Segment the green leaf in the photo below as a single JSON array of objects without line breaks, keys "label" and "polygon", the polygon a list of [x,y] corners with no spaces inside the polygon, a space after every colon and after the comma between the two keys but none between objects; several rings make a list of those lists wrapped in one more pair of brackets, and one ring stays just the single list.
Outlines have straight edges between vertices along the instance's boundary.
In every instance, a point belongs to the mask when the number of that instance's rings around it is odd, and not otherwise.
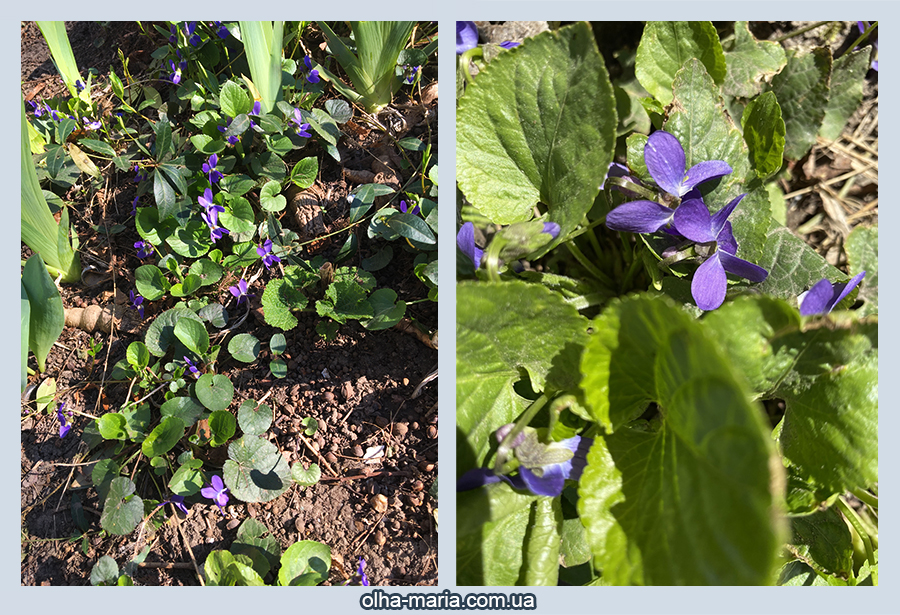
[{"label": "green leaf", "polygon": [[157,161],[160,162],[167,158],[171,152],[172,146],[172,134],[171,127],[167,118],[165,116],[153,125],[156,138],[155,143],[156,148],[155,155]]},{"label": "green leaf", "polygon": [[307,157],[298,161],[292,169],[290,177],[292,182],[301,189],[306,189],[314,184],[318,173],[318,161],[316,157]]},{"label": "green leaf", "polygon": [[262,578],[278,564],[282,553],[280,545],[272,535],[264,537],[268,531],[266,527],[252,518],[248,518],[239,526],[236,540],[231,544],[230,551],[235,555],[244,555],[250,557],[253,561],[253,568]]},{"label": "green leaf", "polygon": [[316,541],[302,540],[291,545],[282,555],[278,578],[279,584],[283,586],[315,586],[327,580],[331,564],[331,552],[330,547]]},{"label": "green leaf", "polygon": [[798,160],[804,156],[815,142],[817,134],[825,116],[829,93],[829,82],[832,70],[832,57],[829,48],[815,48],[812,53],[800,54],[793,50],[789,51],[787,64],[783,70],[773,78],[771,89],[775,94],[782,111],[786,130],[785,157],[790,160]]},{"label": "green leaf", "polygon": [[125,535],[134,530],[143,517],[143,503],[140,497],[133,495],[136,487],[131,480],[125,477],[118,477],[111,481],[110,487],[101,516],[101,527],[110,533],[116,535]]},{"label": "green leaf", "polygon": [[102,415],[97,421],[98,430],[103,438],[109,440],[123,440],[127,439],[126,419],[122,414],[116,412]]},{"label": "green leaf", "polygon": [[[613,302],[593,324],[595,334],[588,340],[581,366],[585,377],[582,387],[594,416],[603,407],[592,387],[606,385],[611,420],[629,414],[635,403],[657,402],[660,416],[656,423],[633,423],[616,429],[611,435],[596,438],[588,455],[588,464],[580,481],[578,506],[597,565],[608,583],[661,585],[762,584],[771,581],[782,538],[782,527],[772,513],[777,485],[783,480],[761,409],[748,402],[749,395],[716,346],[698,322],[663,298],[638,297]],[[687,519],[705,519],[702,524],[687,523]]]},{"label": "green leaf", "polygon": [[46,367],[46,357],[63,330],[65,319],[63,306],[59,291],[49,275],[40,255],[36,254],[28,259],[23,268],[21,284],[28,298],[29,310],[28,344],[35,356],[39,371],[43,372]]},{"label": "green leaf", "polygon": [[126,423],[125,426],[129,439],[136,442],[141,442],[146,438],[151,420],[151,414],[150,405],[146,403],[142,403],[138,405],[132,404],[128,404],[122,407],[120,411],[125,418]]},{"label": "green leaf", "polygon": [[96,586],[103,585],[112,586],[116,585],[119,574],[118,566],[114,558],[104,554],[92,568],[90,577],[91,585]]},{"label": "green leaf", "polygon": [[177,321],[173,332],[180,342],[193,353],[201,356],[205,354],[209,348],[210,340],[204,324],[192,319],[185,319]]},{"label": "green leaf", "polygon": [[220,446],[225,443],[234,436],[237,427],[234,415],[226,410],[220,410],[212,413],[208,420],[209,427],[212,433],[211,442],[212,446]]},{"label": "green leaf", "polygon": [[197,313],[201,318],[216,327],[221,329],[227,324],[228,318],[228,314],[224,307],[218,303],[211,303],[200,309]]},{"label": "green leaf", "polygon": [[285,378],[287,375],[288,367],[284,360],[280,358],[276,358],[269,363],[269,368],[275,378]]},{"label": "green leaf", "polygon": [[243,333],[232,337],[229,341],[228,350],[234,359],[246,363],[251,363],[257,360],[261,345],[259,340],[251,334]]},{"label": "green leaf", "polygon": [[795,300],[798,295],[812,287],[815,283],[825,278],[837,281],[846,281],[846,276],[832,266],[821,256],[788,229],[773,223],[767,234],[763,248],[754,262],[768,271],[769,275],[764,282],[752,285],[757,292],[788,300]]},{"label": "green leaf", "polygon": [[457,114],[457,175],[460,188],[469,200],[494,223],[505,224],[530,219],[538,201],[547,205],[550,220],[559,224],[561,231],[557,241],[562,241],[582,220],[599,191],[598,177],[612,160],[617,122],[612,86],[588,24],[583,22],[528,38],[514,52],[501,54],[484,69],[460,101]]},{"label": "green leaf", "polygon": [[863,89],[865,77],[870,65],[870,48],[865,48],[844,55],[834,62],[829,95],[825,116],[819,131],[819,135],[826,140],[835,140],[839,138],[847,121],[858,108],[863,99]]},{"label": "green leaf", "polygon": [[154,207],[138,208],[138,214],[135,220],[136,228],[141,238],[157,247],[173,233],[177,225],[175,220],[170,219],[160,222],[159,217],[159,210]]},{"label": "green leaf", "polygon": [[219,183],[220,188],[232,196],[241,196],[255,187],[256,183],[253,179],[248,176],[239,174],[240,175],[228,175],[221,179]]},{"label": "green leaf", "polygon": [[523,568],[526,558],[526,533],[531,522],[538,523],[543,527],[545,521],[537,519],[536,503],[539,498],[530,494],[520,494],[504,483],[491,485],[486,488],[457,493],[457,583],[461,585],[517,585],[524,576]]},{"label": "green leaf", "polygon": [[202,470],[203,461],[197,459],[190,459],[181,465],[169,481],[168,485],[170,490],[173,494],[188,497],[197,493],[202,489],[205,481]]},{"label": "green leaf", "polygon": [[126,353],[126,357],[128,361],[135,369],[139,371],[148,366],[150,358],[150,354],[146,346],[143,342],[136,341],[129,344]]},{"label": "green leaf", "polygon": [[286,340],[284,335],[280,333],[276,333],[271,336],[269,343],[269,347],[271,352],[276,355],[284,353],[286,349]]},{"label": "green leaf", "polygon": [[850,530],[843,518],[833,507],[808,516],[791,518],[792,541],[788,548],[792,554],[813,565],[817,570],[845,577],[850,576],[853,566],[853,550]]},{"label": "green leaf", "polygon": [[394,193],[394,189],[387,185],[374,183],[361,185],[353,194],[353,199],[350,205],[350,222],[352,223],[361,219],[368,211],[374,203],[376,197]]},{"label": "green leaf", "polygon": [[756,41],[750,32],[746,21],[736,21],[734,25],[734,37],[723,44],[727,71],[721,90],[726,96],[752,98],[760,93],[766,81],[781,70],[787,62],[785,52],[779,43],[771,41]]},{"label": "green leaf", "polygon": [[371,320],[367,321],[364,325],[367,330],[382,330],[390,328],[396,325],[405,315],[406,305],[405,301],[398,301],[396,292],[391,289],[383,288],[375,291],[369,298],[374,314]]},{"label": "green leaf", "polygon": [[275,181],[268,181],[262,188],[260,192],[260,205],[263,210],[273,212],[282,211],[286,206],[286,198],[280,194],[281,186],[279,182]]},{"label": "green leaf", "polygon": [[140,294],[148,301],[153,301],[160,298],[169,290],[171,286],[169,282],[158,267],[154,265],[140,265],[135,272],[135,285]]},{"label": "green leaf", "polygon": [[176,229],[173,235],[167,238],[166,243],[178,254],[184,257],[194,259],[200,257],[207,253],[212,245],[210,240],[209,231],[207,225],[196,220],[191,220],[185,227]]},{"label": "green leaf", "polygon": [[106,142],[94,139],[80,139],[79,144],[90,149],[95,152],[101,154],[111,157],[115,157],[117,152],[109,145]]},{"label": "green leaf", "polygon": [[864,316],[878,313],[878,226],[868,227],[856,226],[851,232],[846,241],[845,247],[852,273],[857,274],[865,270],[866,275],[861,284],[857,299],[865,302],[858,312],[860,316]]},{"label": "green leaf", "polygon": [[676,74],[688,60],[695,59],[701,63],[717,85],[722,85],[726,74],[726,63],[724,53],[715,28],[711,22],[701,21],[687,22],[646,22],[637,53],[635,63],[635,74],[640,83],[651,95],[664,104],[669,104],[673,100],[672,84]]},{"label": "green leaf", "polygon": [[[866,359],[835,366],[835,370],[820,374],[805,390],[784,391],[782,394],[786,402],[786,411],[780,440],[785,457],[834,493],[873,486],[878,480],[878,369],[877,352],[869,352]],[[809,362],[817,366],[822,363],[810,357]],[[859,340],[847,340],[857,346]],[[829,459],[827,464],[822,463],[821,459]]]},{"label": "green leaf", "polygon": [[368,271],[373,272],[382,269],[389,264],[393,256],[393,251],[390,245],[385,245],[375,254],[367,258],[363,258],[361,261],[362,268]]},{"label": "green leaf", "polygon": [[29,333],[30,313],[30,305],[24,283],[20,283],[20,333],[20,388],[23,393],[27,386],[28,370]]},{"label": "green leaf", "polygon": [[320,481],[321,471],[318,465],[314,463],[310,465],[308,469],[304,469],[302,464],[296,461],[291,468],[291,476],[293,481],[302,486],[310,486],[315,484]]},{"label": "green leaf", "polygon": [[514,420],[524,407],[524,401],[511,386],[527,374],[534,391],[573,390],[578,386],[578,362],[582,346],[587,340],[588,321],[557,294],[542,286],[515,281],[493,284],[459,283],[457,290],[457,429],[466,436],[458,443],[457,464],[461,471],[482,466],[488,454],[493,431]]},{"label": "green leaf", "polygon": [[[234,235],[241,235],[248,234],[251,235],[243,240],[250,239],[256,228],[255,221],[255,214],[249,201],[242,197],[235,197],[230,200],[224,211],[219,216],[220,223]],[[255,256],[255,249],[253,252]]]},{"label": "green leaf", "polygon": [[91,473],[91,479],[96,489],[101,500],[105,501],[108,495],[110,486],[112,482],[120,473],[120,468],[113,459],[103,459],[96,464]]},{"label": "green leaf", "polygon": [[270,281],[266,286],[261,300],[264,310],[264,316],[267,324],[274,326],[286,331],[295,327],[299,323],[290,311],[303,308],[306,304],[306,297],[297,289],[282,279],[276,279]]},{"label": "green leaf", "polygon": [[[204,572],[209,586],[263,586],[266,584],[253,567],[244,562],[245,557],[240,555],[241,561],[239,561],[230,552],[216,550],[209,554],[204,564]],[[252,561],[248,557],[245,561]]]},{"label": "green leaf", "polygon": [[194,261],[189,270],[189,274],[198,277],[200,282],[201,286],[210,286],[216,284],[221,278],[223,274],[223,270],[222,266],[207,258]]},{"label": "green leaf", "polygon": [[152,355],[162,357],[173,343],[181,345],[174,333],[176,323],[182,319],[190,319],[202,322],[199,316],[187,308],[179,306],[166,311],[155,318],[148,329],[145,338],[145,344]]},{"label": "green leaf", "polygon": [[165,177],[163,173],[158,168],[153,171],[153,181],[154,199],[159,212],[164,219],[168,218],[172,210],[174,210],[176,205],[174,188]]},{"label": "green leaf", "polygon": [[384,220],[384,224],[400,235],[409,239],[414,242],[418,242],[427,246],[433,245],[437,242],[434,234],[423,219],[417,215],[409,213],[399,213]]},{"label": "green leaf", "polygon": [[219,374],[204,374],[198,380],[195,386],[195,393],[197,398],[205,407],[214,412],[218,410],[224,410],[230,405],[234,395],[234,389],[232,383],[226,376]]},{"label": "green leaf", "polygon": [[783,161],[785,130],[784,122],[781,116],[781,111],[775,96],[772,92],[766,92],[755,99],[745,108],[742,123],[744,138],[750,151],[751,162],[759,179],[765,179],[780,171]]},{"label": "green leaf", "polygon": [[181,419],[173,416],[170,416],[163,419],[144,441],[142,444],[142,452],[148,457],[155,457],[163,454],[169,451],[184,436],[185,430],[185,426]]},{"label": "green leaf", "polygon": [[254,173],[260,176],[265,177],[280,183],[286,178],[287,174],[286,165],[280,157],[272,152],[265,152],[257,156],[251,158],[251,167]]},{"label": "green leaf", "polygon": [[190,140],[193,146],[201,153],[207,155],[218,154],[226,148],[226,144],[224,140],[200,133],[200,134],[191,135]]},{"label": "green leaf", "polygon": [[347,101],[339,99],[330,99],[325,102],[325,109],[335,121],[342,124],[352,119],[353,112]]},{"label": "green leaf", "polygon": [[265,502],[275,499],[287,490],[291,485],[290,470],[288,464],[275,446],[266,440],[250,435],[246,435],[228,445],[228,458],[223,467],[224,481],[234,496],[245,502]]},{"label": "green leaf", "polygon": [[361,320],[371,318],[373,314],[372,305],[367,301],[366,290],[351,277],[339,275],[340,269],[335,276],[335,281],[327,288],[324,299],[316,302],[316,309],[318,314],[323,317],[329,317],[342,324],[349,319]]},{"label": "green leaf", "polygon": [[249,399],[242,403],[238,410],[238,423],[243,433],[247,435],[261,435],[268,430],[273,420],[272,414],[272,410],[267,404],[258,404],[255,400]]},{"label": "green leaf", "polygon": [[205,418],[207,412],[205,408],[199,401],[192,397],[188,396],[183,396],[179,397],[175,397],[164,402],[160,408],[161,415],[164,417],[172,416],[181,419],[185,426],[189,427],[196,423],[200,418]]},{"label": "green leaf", "polygon": [[219,95],[220,106],[223,112],[230,118],[234,118],[251,110],[252,104],[247,93],[240,85],[233,81],[226,81],[222,86]]}]

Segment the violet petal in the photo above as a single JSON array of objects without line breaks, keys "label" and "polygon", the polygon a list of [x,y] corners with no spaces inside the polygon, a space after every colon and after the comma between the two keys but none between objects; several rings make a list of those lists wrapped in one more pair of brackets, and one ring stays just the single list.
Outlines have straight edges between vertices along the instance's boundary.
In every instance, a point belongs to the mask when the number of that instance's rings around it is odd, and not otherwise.
[{"label": "violet petal", "polygon": [[474,21],[456,21],[456,53],[461,54],[475,47],[478,42],[478,31]]},{"label": "violet petal", "polygon": [[612,230],[642,233],[654,233],[671,221],[675,211],[658,203],[646,200],[639,200],[624,203],[609,212],[606,218],[606,226]]},{"label": "violet petal", "polygon": [[829,311],[828,305],[833,296],[833,284],[827,279],[822,279],[806,292],[800,302],[800,315],[807,316],[825,313]]},{"label": "violet petal", "polygon": [[698,163],[688,170],[684,179],[682,189],[685,192],[704,182],[730,174],[733,170],[726,162],[719,160],[711,160]]},{"label": "violet petal", "polygon": [[646,165],[649,172],[659,187],[668,193],[679,197],[683,196],[689,189],[684,186],[685,172],[685,153],[678,139],[668,132],[658,130],[649,136],[644,151]]},{"label": "violet petal", "polygon": [[716,309],[723,303],[727,287],[727,280],[724,268],[720,260],[722,252],[717,251],[713,256],[699,266],[693,277],[691,287],[692,295],[697,305],[701,310],[708,311]]},{"label": "violet petal", "polygon": [[721,264],[725,271],[739,276],[753,282],[762,282],[768,277],[768,271],[761,267],[723,251],[719,250],[717,253],[719,256]]},{"label": "violet petal", "polygon": [[710,228],[713,235],[717,237],[725,225],[728,217],[729,217],[736,207],[746,195],[746,193],[738,196],[717,212],[711,216]]},{"label": "violet petal", "polygon": [[692,199],[684,201],[676,208],[673,219],[676,230],[686,238],[699,243],[704,243],[716,240],[716,236],[712,231],[712,219],[706,206],[701,199]]}]

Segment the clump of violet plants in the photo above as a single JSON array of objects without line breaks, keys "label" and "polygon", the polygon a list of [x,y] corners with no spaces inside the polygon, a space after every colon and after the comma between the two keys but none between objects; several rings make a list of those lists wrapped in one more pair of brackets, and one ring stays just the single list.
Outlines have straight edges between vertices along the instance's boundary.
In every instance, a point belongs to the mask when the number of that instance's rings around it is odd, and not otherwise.
[{"label": "clump of violet plants", "polygon": [[[147,36],[162,44],[152,53],[157,79],[136,79],[120,51],[123,75],[109,71],[109,96],[89,77],[76,97],[29,101],[27,128],[38,177],[49,194],[98,190],[102,185],[98,166],[112,167],[137,192],[130,204],[134,271],[121,316],[145,332],[112,367],[109,382],[128,383],[128,394],[112,411],[96,416],[67,412],[62,401],[55,408],[61,439],[76,427],[95,459],[90,474],[100,497],[100,528],[111,534],[124,535],[196,506],[212,507],[216,515],[233,519],[235,503],[271,501],[294,485],[311,486],[319,480],[318,465],[289,464],[278,447],[264,437],[273,422],[273,408],[250,398],[237,405],[235,386],[222,372],[221,363],[251,365],[269,356],[269,374],[280,379],[287,375],[285,334],[276,333],[262,340],[245,326],[252,307],[261,307],[265,323],[286,332],[297,326],[299,312],[315,313],[322,337],[333,337],[339,326],[354,319],[373,332],[393,327],[406,316],[407,303],[379,281],[397,249],[411,252],[424,301],[437,301],[437,133],[397,138],[373,116],[360,116],[331,84],[340,74],[338,61],[304,42],[310,22],[157,22]],[[343,132],[352,119],[378,127],[401,154],[409,179],[402,184],[360,183],[351,187],[345,206],[348,223],[323,238],[300,229],[289,198],[315,186],[325,161],[342,166]],[[207,584],[263,584],[268,575],[281,585],[314,585],[326,580],[331,563],[328,546],[304,540],[282,552],[276,541],[250,518],[238,532],[247,544],[210,555],[204,570]],[[391,87],[381,94],[381,107],[400,91],[421,96],[420,69],[437,49],[437,25],[399,22],[402,26],[382,64]],[[113,561],[100,560],[96,584],[127,584],[138,558],[120,572]],[[312,247],[337,234],[340,250],[328,258]],[[257,33],[283,37],[261,50]],[[210,461],[211,450],[225,446],[224,463]],[[68,230],[67,210],[58,196],[52,203],[63,207],[63,229]],[[357,230],[369,240],[363,253]]]},{"label": "clump of violet plants", "polygon": [[634,32],[636,49],[600,50],[596,41],[625,40],[631,27],[616,22],[577,23],[526,37],[517,47],[483,50],[475,22],[458,22],[457,179],[460,198],[457,244],[457,580],[462,585],[873,585],[878,579],[878,432],[877,224],[848,228],[841,258],[827,258],[787,227],[785,195],[796,162],[839,138],[863,100],[865,80],[877,79],[872,33],[878,22],[828,22],[826,35],[846,42],[802,52],[753,36],[747,22],[730,22],[719,30],[710,22],[647,22]]}]

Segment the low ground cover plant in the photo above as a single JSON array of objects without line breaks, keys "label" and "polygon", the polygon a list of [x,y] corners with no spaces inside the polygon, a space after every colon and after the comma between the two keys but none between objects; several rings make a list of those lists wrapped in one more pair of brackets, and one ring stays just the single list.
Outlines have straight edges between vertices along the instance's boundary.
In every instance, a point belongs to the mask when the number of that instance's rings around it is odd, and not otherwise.
[{"label": "low ground cover plant", "polygon": [[[23,270],[23,332],[23,388],[27,385],[26,360],[29,347],[41,373],[47,353],[62,330],[62,301],[48,271],[62,282],[87,282],[77,258],[78,239],[69,243],[68,198],[100,190],[107,173],[118,174],[137,186],[128,223],[104,233],[137,233],[126,302],[68,310],[65,323],[93,332],[123,330],[141,335],[103,376],[104,384],[128,383],[127,393],[102,414],[70,413],[64,393],[47,379],[37,409],[57,416],[61,439],[77,424],[87,449],[90,479],[100,496],[100,529],[115,536],[141,532],[202,502],[224,511],[229,502],[270,502],[294,486],[316,485],[321,474],[318,463],[288,462],[269,437],[276,414],[271,405],[239,395],[240,383],[221,373],[221,365],[267,363],[271,377],[282,380],[289,373],[285,333],[259,334],[249,326],[258,323],[289,333],[303,312],[318,315],[316,331],[328,341],[350,320],[374,332],[410,321],[407,302],[379,279],[401,256],[414,260],[410,272],[421,291],[414,303],[437,302],[437,134],[403,135],[412,127],[388,128],[373,114],[341,96],[350,60],[332,50],[379,50],[377,112],[404,88],[410,94],[423,86],[417,78],[426,63],[435,61],[437,27],[413,22],[376,22],[394,36],[383,40],[359,25],[300,22],[168,22],[144,25],[149,40],[160,44],[149,56],[155,79],[130,73],[130,59],[120,54],[122,73],[80,75],[63,48],[50,44],[54,59],[70,88],[68,94],[24,103],[22,174],[31,178],[23,197],[23,240],[34,253]],[[327,545],[302,540],[283,552],[252,518],[237,533],[251,548],[212,553],[198,576],[207,584],[317,584],[327,579],[332,560]],[[340,138],[357,122],[381,133],[406,181],[391,167],[355,180],[343,204],[332,202],[316,185],[324,155],[341,164]],[[340,228],[326,235],[322,212],[341,206],[350,211]],[[96,584],[116,584],[122,576],[114,562],[104,561]],[[311,30],[327,30],[330,48],[308,46]],[[57,22],[40,23],[48,41],[66,39]],[[319,248],[332,235],[341,237],[341,249],[327,258]],[[360,234],[378,250],[360,254]],[[52,218],[51,207],[63,213],[59,224]]]},{"label": "low ground cover plant", "polygon": [[[469,585],[536,585],[877,584],[878,510],[878,416],[877,219],[864,202],[877,187],[877,149],[855,150],[861,132],[873,135],[864,98],[877,81],[876,22],[830,22],[811,28],[787,24],[683,22],[569,24],[458,22],[457,182],[461,197],[457,268],[457,583]],[[792,190],[837,148],[852,159],[848,171],[816,176],[803,190]],[[817,193],[813,214],[804,194]]]}]

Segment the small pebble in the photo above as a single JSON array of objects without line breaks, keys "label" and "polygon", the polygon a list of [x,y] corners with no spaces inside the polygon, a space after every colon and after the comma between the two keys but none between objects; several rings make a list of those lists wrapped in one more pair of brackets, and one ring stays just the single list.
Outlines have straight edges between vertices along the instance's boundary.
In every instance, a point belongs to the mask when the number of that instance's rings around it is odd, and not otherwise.
[{"label": "small pebble", "polygon": [[363,448],[359,445],[358,444],[353,448],[353,452],[356,457],[362,457],[364,453]]},{"label": "small pebble", "polygon": [[327,426],[326,422],[322,419],[321,418],[317,419],[319,431],[324,432],[326,431]]},{"label": "small pebble", "polygon": [[419,492],[423,490],[424,489],[424,485],[422,481],[418,480],[416,480],[413,484],[413,490]]},{"label": "small pebble", "polygon": [[232,530],[236,528],[240,525],[240,521],[237,519],[231,519],[226,525],[226,526],[228,530]]},{"label": "small pebble", "polygon": [[394,423],[394,431],[398,436],[402,437],[407,434],[409,428],[407,424],[402,422],[400,423]]},{"label": "small pebble", "polygon": [[375,423],[380,427],[384,428],[385,427],[389,424],[389,420],[386,418],[382,416],[377,416],[375,419]]},{"label": "small pebble", "polygon": [[403,387],[404,386],[408,386],[409,382],[409,379],[405,377],[402,380]]},{"label": "small pebble", "polygon": [[430,425],[427,430],[427,434],[430,439],[434,439],[437,438],[438,432],[438,430],[436,426],[432,425]]},{"label": "small pebble", "polygon": [[[388,506],[388,499],[382,494],[375,494],[369,501],[372,507],[376,512],[383,513],[387,510]],[[384,544],[382,542],[378,544]]]},{"label": "small pebble", "polygon": [[333,464],[337,463],[337,456],[333,453],[335,452],[330,452],[326,454],[325,458],[329,463]]},{"label": "small pebble", "polygon": [[323,396],[325,401],[329,403],[333,402],[335,397],[333,393],[329,391],[326,391]]},{"label": "small pebble", "polygon": [[382,546],[386,543],[386,539],[383,533],[379,530],[375,532],[374,537],[375,542],[380,546]]},{"label": "small pebble", "polygon": [[434,468],[434,464],[424,460],[418,463],[418,467],[420,471],[425,472],[431,472]]}]

